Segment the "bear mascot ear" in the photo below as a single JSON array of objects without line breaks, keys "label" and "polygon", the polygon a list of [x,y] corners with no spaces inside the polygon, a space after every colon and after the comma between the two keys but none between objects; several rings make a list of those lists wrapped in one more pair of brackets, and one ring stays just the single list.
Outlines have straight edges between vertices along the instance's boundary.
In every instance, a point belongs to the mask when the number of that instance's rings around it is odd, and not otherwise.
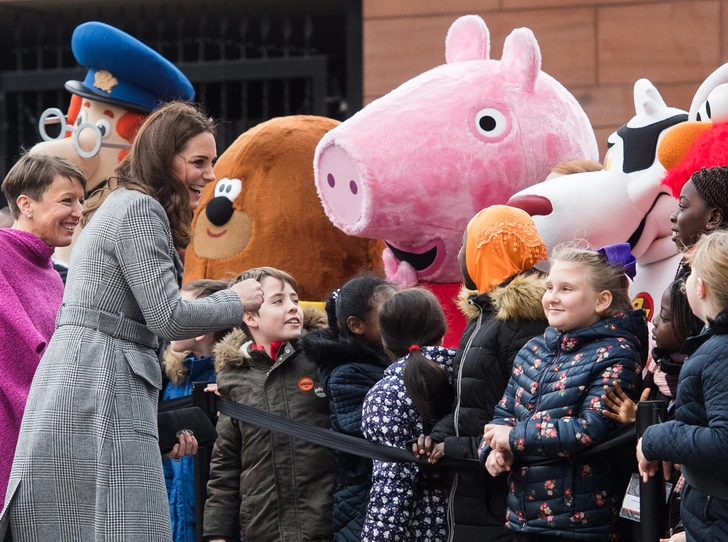
[{"label": "bear mascot ear", "polygon": [[[78,165],[87,177],[86,194],[91,193],[113,175],[118,164],[128,153],[137,131],[149,113],[164,103],[176,100],[193,101],[195,93],[192,84],[177,67],[153,49],[123,31],[101,22],[91,21],[75,27],[71,41],[71,49],[77,62],[88,70],[83,81],[69,80],[64,86],[73,96],[66,116],[59,108],[48,109],[40,116],[39,129],[44,141],[34,146],[30,151],[65,157]],[[69,262],[72,246],[56,249],[55,258],[63,262]],[[74,239],[80,234],[81,228],[77,226]],[[45,128],[53,123],[55,130]],[[60,122],[61,130],[56,129]]]},{"label": "bear mascot ear", "polygon": [[324,134],[339,124],[336,120],[313,116],[290,116],[275,118],[256,126],[241,135],[219,158],[215,167],[216,181],[205,188],[192,224],[193,239],[185,254],[185,283],[202,278],[216,279],[230,278],[251,267],[270,266],[289,272],[298,282],[300,299],[306,301],[323,301],[335,289],[360,272],[381,270],[381,245],[379,241],[345,235],[328,220],[318,198],[313,178],[313,159],[316,146]]}]

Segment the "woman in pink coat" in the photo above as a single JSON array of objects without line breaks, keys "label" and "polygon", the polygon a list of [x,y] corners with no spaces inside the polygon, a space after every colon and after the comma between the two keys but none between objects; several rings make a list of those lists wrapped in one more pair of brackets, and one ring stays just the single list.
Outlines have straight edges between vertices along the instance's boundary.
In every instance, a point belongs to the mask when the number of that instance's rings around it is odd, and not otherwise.
[{"label": "woman in pink coat", "polygon": [[0,358],[0,486],[0,501],[4,498],[26,401],[32,380],[41,357],[53,333],[56,316],[63,297],[63,284],[60,276],[52,266],[51,257],[56,247],[64,247],[71,243],[73,232],[81,217],[86,182],[86,178],[79,168],[66,159],[42,154],[26,154],[11,169],[2,184],[14,222],[10,228],[0,229],[0,344],[3,354]]}]

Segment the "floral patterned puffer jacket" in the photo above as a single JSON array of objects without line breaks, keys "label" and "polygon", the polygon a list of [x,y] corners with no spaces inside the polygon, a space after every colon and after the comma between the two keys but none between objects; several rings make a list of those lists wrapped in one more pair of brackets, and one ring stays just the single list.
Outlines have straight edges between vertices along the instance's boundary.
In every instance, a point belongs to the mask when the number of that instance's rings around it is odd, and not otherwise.
[{"label": "floral patterned puffer jacket", "polygon": [[[619,484],[609,460],[610,452],[580,458],[579,454],[617,429],[618,423],[603,415],[603,386],[617,380],[624,391],[634,400],[638,400],[641,384],[640,372],[647,359],[648,345],[647,325],[644,312],[640,310],[614,316],[587,327],[563,333],[550,326],[543,335],[534,338],[521,349],[515,360],[512,375],[503,398],[496,408],[493,423],[515,426],[510,435],[510,445],[516,456],[509,479],[507,526],[515,531],[584,540],[608,540],[616,537],[616,524],[624,489],[614,486]],[[490,449],[484,447],[480,459],[485,460]],[[535,457],[555,461],[532,461]]]}]

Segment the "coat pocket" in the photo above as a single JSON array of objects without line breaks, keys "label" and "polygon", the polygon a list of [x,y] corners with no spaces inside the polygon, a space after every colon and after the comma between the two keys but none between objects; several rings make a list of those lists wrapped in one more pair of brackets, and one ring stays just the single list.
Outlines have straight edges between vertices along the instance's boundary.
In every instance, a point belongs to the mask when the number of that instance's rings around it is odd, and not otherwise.
[{"label": "coat pocket", "polygon": [[158,440],[157,415],[157,408],[161,386],[161,368],[155,355],[137,349],[121,347],[121,351],[127,367],[128,395],[131,405],[132,425],[137,432],[153,436]]},{"label": "coat pocket", "polygon": [[162,384],[161,366],[156,356],[152,353],[133,348],[126,348],[122,347],[123,354],[132,372],[137,376],[143,380],[149,385],[157,390],[161,390]]}]

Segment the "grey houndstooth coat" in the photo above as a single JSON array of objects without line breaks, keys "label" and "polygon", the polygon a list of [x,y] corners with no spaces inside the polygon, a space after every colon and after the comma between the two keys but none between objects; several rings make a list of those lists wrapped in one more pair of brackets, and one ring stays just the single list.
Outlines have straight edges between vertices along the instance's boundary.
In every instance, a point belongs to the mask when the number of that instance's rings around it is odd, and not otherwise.
[{"label": "grey houndstooth coat", "polygon": [[158,442],[156,418],[158,395],[162,380],[155,348],[157,335],[170,340],[186,338],[241,324],[243,308],[238,296],[228,289],[201,300],[181,301],[176,280],[183,270],[173,245],[169,224],[162,206],[151,197],[122,188],[112,192],[84,230],[74,248],[67,285],[55,333],[43,357],[31,387],[0,524],[9,522],[14,542],[77,541],[171,541],[169,510]]}]

